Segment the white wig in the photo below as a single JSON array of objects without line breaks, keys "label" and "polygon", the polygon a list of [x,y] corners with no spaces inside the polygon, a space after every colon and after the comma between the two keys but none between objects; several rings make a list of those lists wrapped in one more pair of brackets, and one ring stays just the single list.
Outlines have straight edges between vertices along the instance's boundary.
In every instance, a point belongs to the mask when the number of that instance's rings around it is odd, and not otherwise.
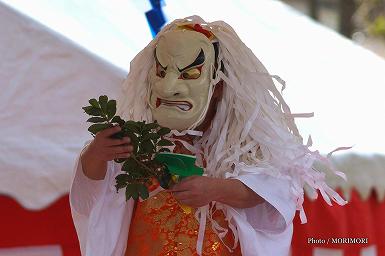
[{"label": "white wig", "polygon": [[212,32],[219,44],[218,64],[223,63],[224,71],[218,70],[211,82],[211,95],[218,81],[223,80],[223,98],[218,102],[217,111],[209,129],[202,136],[195,139],[193,149],[198,159],[197,164],[202,166],[201,152],[206,161],[205,175],[224,178],[234,177],[247,173],[262,173],[291,181],[291,192],[300,212],[301,222],[307,222],[302,205],[304,198],[304,184],[310,185],[311,196],[316,197],[318,189],[326,202],[331,205],[331,199],[341,205],[347,203],[340,196],[325,183],[325,173],[313,169],[313,163],[318,160],[326,164],[337,174],[344,178],[344,174],[335,170],[327,157],[323,157],[316,151],[310,151],[311,139],[305,146],[294,122],[294,116],[275,85],[272,78],[280,82],[284,88],[284,83],[279,77],[270,75],[266,69],[254,54],[239,38],[231,26],[222,21],[207,23],[197,15],[183,19],[175,20],[163,28],[158,34],[131,62],[130,71],[124,85],[124,96],[118,101],[119,113],[124,119],[152,121],[151,109],[148,105],[149,89],[148,75],[151,68],[155,63],[154,52],[159,36],[167,31],[177,29],[180,25],[193,24],[200,24],[204,29]]}]

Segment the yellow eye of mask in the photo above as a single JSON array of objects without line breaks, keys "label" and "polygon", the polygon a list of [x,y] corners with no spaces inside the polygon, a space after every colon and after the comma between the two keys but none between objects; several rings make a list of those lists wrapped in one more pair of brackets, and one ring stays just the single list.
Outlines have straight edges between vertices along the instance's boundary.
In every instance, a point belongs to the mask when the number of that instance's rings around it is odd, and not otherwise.
[{"label": "yellow eye of mask", "polygon": [[183,72],[181,75],[181,78],[184,79],[195,79],[199,78],[201,74],[201,70],[202,66],[194,68],[193,68]]}]

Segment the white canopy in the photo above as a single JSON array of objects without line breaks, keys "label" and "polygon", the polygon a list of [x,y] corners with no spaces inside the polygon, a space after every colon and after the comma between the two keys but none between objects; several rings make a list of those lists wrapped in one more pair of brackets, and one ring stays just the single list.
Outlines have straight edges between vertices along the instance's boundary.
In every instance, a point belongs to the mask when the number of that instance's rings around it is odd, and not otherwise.
[{"label": "white canopy", "polygon": [[104,61],[71,42],[67,39],[0,3],[0,80],[2,87],[2,91],[0,95],[0,128],[1,132],[0,143],[0,193],[12,196],[26,208],[37,209],[44,207],[69,191],[72,172],[76,155],[85,141],[90,138],[86,122],[87,118],[81,107],[87,105],[89,98],[105,94],[115,98],[119,92],[121,83],[125,77],[125,72]]}]

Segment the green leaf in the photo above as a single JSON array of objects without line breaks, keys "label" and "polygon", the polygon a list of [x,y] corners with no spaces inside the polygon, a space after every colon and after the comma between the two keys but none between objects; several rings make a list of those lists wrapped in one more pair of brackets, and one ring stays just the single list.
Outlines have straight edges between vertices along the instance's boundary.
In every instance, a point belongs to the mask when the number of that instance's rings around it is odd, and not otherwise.
[{"label": "green leaf", "polygon": [[155,140],[157,140],[161,137],[156,133],[151,133],[150,135],[150,139]]},{"label": "green leaf", "polygon": [[157,144],[157,146],[173,146],[174,144],[174,143],[170,141],[165,139],[161,139]]},{"label": "green leaf", "polygon": [[103,95],[99,97],[99,103],[103,112],[106,113],[107,113],[107,107],[108,97],[105,95]]},{"label": "green leaf", "polygon": [[159,126],[159,124],[155,123],[147,123],[149,124],[145,124],[143,127],[143,131],[150,131],[152,129],[158,128]]},{"label": "green leaf", "polygon": [[118,123],[121,127],[124,126],[125,122],[120,116],[114,116],[111,121],[113,123]]},{"label": "green leaf", "polygon": [[137,168],[133,169],[129,174],[131,178],[131,179],[135,180],[134,179],[142,178],[146,177],[146,174],[149,173],[145,171],[147,170],[144,170],[142,166],[138,165]]},{"label": "green leaf", "polygon": [[122,174],[117,175],[115,178],[117,182],[122,183],[127,183],[129,180],[129,176],[126,174],[122,173]]},{"label": "green leaf", "polygon": [[135,123],[137,124],[139,129],[142,130],[144,129],[145,121],[139,121]]},{"label": "green leaf", "polygon": [[116,100],[109,100],[107,104],[107,115],[109,120],[113,118],[116,113]]},{"label": "green leaf", "polygon": [[129,180],[129,176],[126,174],[120,174],[115,177],[116,183],[115,188],[116,186],[117,191],[122,188],[123,188],[128,184]]},{"label": "green leaf", "polygon": [[136,161],[131,157],[129,158],[124,162],[122,167],[122,171],[130,173],[136,171],[134,170],[138,168],[138,165]]},{"label": "green leaf", "polygon": [[96,134],[101,131],[105,129],[110,127],[111,125],[107,123],[106,124],[96,123],[98,124],[94,124],[89,127],[88,130],[89,131],[94,134]]},{"label": "green leaf", "polygon": [[158,151],[161,152],[171,152],[170,149],[166,148],[162,148]]},{"label": "green leaf", "polygon": [[144,137],[148,136],[149,132],[150,131],[143,131],[143,129],[139,137],[139,138],[142,142],[144,139]]},{"label": "green leaf", "polygon": [[147,140],[151,139],[152,140],[156,140],[160,138],[160,136],[156,133],[150,133],[146,134],[145,136],[143,136],[142,140]]},{"label": "green leaf", "polygon": [[82,108],[86,113],[90,110],[94,108],[93,106],[85,106],[87,107],[82,107]]},{"label": "green leaf", "polygon": [[96,123],[101,123],[106,121],[106,119],[102,117],[92,117],[88,119],[87,122]]},{"label": "green leaf", "polygon": [[166,127],[162,127],[157,133],[158,135],[162,136],[167,134],[171,132],[171,129],[170,129]]},{"label": "green leaf", "polygon": [[142,150],[146,153],[150,153],[154,152],[155,147],[154,146],[152,142],[150,141],[152,140],[145,140],[141,142],[141,146]]},{"label": "green leaf", "polygon": [[98,108],[96,108],[92,106],[88,106],[81,108],[88,114],[94,116],[102,116],[102,113],[100,109]]},{"label": "green leaf", "polygon": [[136,200],[140,197],[139,196],[138,190],[135,190],[132,195],[132,197],[135,201]]},{"label": "green leaf", "polygon": [[132,132],[133,133],[140,133],[140,129],[138,124],[135,122],[130,120],[130,121],[125,122],[123,126],[123,128]]},{"label": "green leaf", "polygon": [[100,106],[98,102],[95,98],[93,98],[89,100],[89,102],[91,105],[92,106],[96,108],[100,108]]},{"label": "green leaf", "polygon": [[147,187],[143,184],[138,184],[137,187],[140,197],[144,200],[148,198],[149,196],[149,192]]},{"label": "green leaf", "polygon": [[131,197],[136,200],[138,197],[137,185],[135,184],[128,184],[126,188],[125,194],[126,196],[126,201],[128,201]]}]

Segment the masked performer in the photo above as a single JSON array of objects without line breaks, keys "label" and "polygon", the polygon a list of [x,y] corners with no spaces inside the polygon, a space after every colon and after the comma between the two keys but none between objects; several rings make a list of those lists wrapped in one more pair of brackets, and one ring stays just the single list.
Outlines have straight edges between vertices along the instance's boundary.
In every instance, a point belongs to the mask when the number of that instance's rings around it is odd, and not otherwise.
[{"label": "masked performer", "polygon": [[[176,144],[173,152],[196,155],[196,165],[204,168],[204,175],[188,177],[170,189],[155,194],[145,201],[125,201],[124,192],[115,193],[115,178],[122,166],[110,160],[128,157],[132,151],[129,138],[111,140],[110,135],[119,131],[119,127],[110,128],[99,133],[83,150],[79,158],[71,191],[71,207],[83,254],[95,256],[120,255],[288,255],[293,229],[292,219],[298,209],[303,223],[307,220],[302,208],[304,184],[308,184],[315,196],[318,188],[325,200],[330,203],[330,198],[340,204],[345,204],[344,200],[325,183],[324,174],[311,168],[315,160],[319,160],[329,164],[329,160],[308,149],[309,143],[304,146],[294,122],[294,116],[276,88],[272,78],[284,83],[278,76],[271,76],[254,54],[239,38],[231,27],[222,21],[207,23],[197,16],[171,22],[132,60],[130,71],[124,85],[125,93],[118,102],[121,116],[127,120],[157,121],[160,125],[173,129],[170,136]],[[181,205],[192,206],[192,212],[186,211]]]}]

